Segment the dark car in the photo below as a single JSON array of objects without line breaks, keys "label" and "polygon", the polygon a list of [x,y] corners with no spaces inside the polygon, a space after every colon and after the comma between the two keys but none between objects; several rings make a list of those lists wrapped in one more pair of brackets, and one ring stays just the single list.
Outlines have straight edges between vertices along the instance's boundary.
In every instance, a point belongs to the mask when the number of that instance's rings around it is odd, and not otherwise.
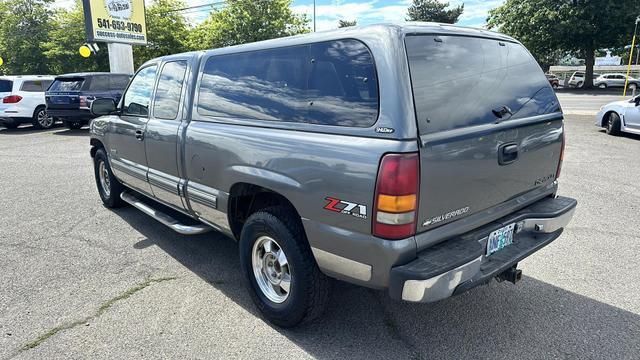
[{"label": "dark car", "polygon": [[77,73],[63,75],[56,77],[54,81],[46,92],[45,98],[48,114],[56,118],[60,118],[69,129],[78,129],[95,117],[90,112],[91,103],[98,98],[108,98],[113,99],[117,104],[121,97],[130,80],[130,75],[126,74],[106,73]]}]

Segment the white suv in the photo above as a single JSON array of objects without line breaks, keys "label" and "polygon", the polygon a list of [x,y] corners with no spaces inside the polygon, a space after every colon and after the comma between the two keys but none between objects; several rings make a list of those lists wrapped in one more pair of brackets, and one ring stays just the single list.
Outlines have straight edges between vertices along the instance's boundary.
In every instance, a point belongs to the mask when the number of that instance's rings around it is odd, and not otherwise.
[{"label": "white suv", "polygon": [[45,92],[54,79],[54,76],[26,75],[24,76],[4,76],[0,77],[0,125],[10,128],[15,128],[24,123],[32,123],[35,128],[42,129],[48,129],[54,126],[55,121],[53,117],[47,115],[45,99]]}]

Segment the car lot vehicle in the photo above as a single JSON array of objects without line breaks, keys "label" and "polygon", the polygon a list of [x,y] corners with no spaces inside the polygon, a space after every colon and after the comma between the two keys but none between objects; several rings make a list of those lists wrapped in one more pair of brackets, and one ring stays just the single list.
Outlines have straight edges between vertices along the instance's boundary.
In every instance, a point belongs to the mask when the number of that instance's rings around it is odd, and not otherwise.
[{"label": "car lot vehicle", "polygon": [[560,84],[560,81],[558,77],[554,74],[545,74],[546,77],[553,89],[555,89],[559,88]]},{"label": "car lot vehicle", "polygon": [[0,76],[0,125],[10,128],[15,128],[24,123],[31,123],[35,127],[39,129],[47,129],[52,127],[55,121],[54,118],[47,114],[44,93],[53,80],[53,76],[31,75],[24,75],[20,76]]},{"label": "car lot vehicle", "polygon": [[640,83],[640,81],[632,77],[628,77],[624,74],[610,73],[612,74],[607,74],[601,75],[594,80],[594,86],[601,88],[624,87],[626,83],[628,87],[631,91],[632,90],[636,89]]},{"label": "car lot vehicle", "polygon": [[[568,86],[572,87],[581,88],[583,87],[585,74],[581,71],[575,71],[569,79],[568,84]],[[594,80],[600,76],[600,74],[598,73],[594,73],[593,76],[594,81],[596,81]]]},{"label": "car lot vehicle", "polygon": [[616,101],[603,106],[597,114],[595,125],[602,128],[605,128],[607,133],[611,135],[619,135],[623,132],[636,134],[640,134],[640,96],[637,96],[628,100]]},{"label": "car lot vehicle", "polygon": [[107,73],[77,73],[58,76],[47,91],[45,96],[46,100],[47,111],[53,116],[61,118],[66,126],[71,129],[77,129],[88,123],[93,117],[90,111],[90,106],[93,101],[98,98],[103,98],[112,99],[117,102],[120,100],[121,96],[129,81],[130,75],[125,74]]},{"label": "car lot vehicle", "polygon": [[416,302],[432,302],[455,295],[496,278],[515,282],[521,278],[516,263],[558,238],[572,216],[577,201],[556,195],[564,147],[563,116],[555,94],[535,60],[519,42],[498,33],[446,25],[422,23],[351,28],[158,58],[141,65],[118,105],[110,100],[95,100],[91,110],[99,117],[91,124],[91,142],[98,192],[107,208],[130,204],[184,235],[216,229],[239,241],[240,261],[252,299],[267,319],[280,326],[292,326],[320,315],[328,295],[328,276],[373,288],[387,289],[392,298]]}]

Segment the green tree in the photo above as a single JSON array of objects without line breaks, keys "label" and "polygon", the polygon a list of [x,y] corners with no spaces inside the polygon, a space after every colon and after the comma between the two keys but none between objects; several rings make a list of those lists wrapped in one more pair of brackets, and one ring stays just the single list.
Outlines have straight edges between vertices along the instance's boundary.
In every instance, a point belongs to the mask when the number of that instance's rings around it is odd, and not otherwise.
[{"label": "green tree", "polygon": [[489,26],[518,39],[528,48],[541,63],[545,62],[545,54],[572,53],[584,57],[586,68],[584,86],[588,88],[592,87],[593,72],[596,49],[622,47],[630,43],[636,17],[640,12],[640,3],[636,0],[507,0],[503,5],[491,11],[488,20]]},{"label": "green tree", "polygon": [[83,7],[79,0],[69,9],[58,9],[52,19],[52,26],[48,34],[48,40],[41,45],[44,50],[44,55],[52,73],[57,74],[76,72],[103,71],[109,71],[109,65],[107,45],[102,43],[97,44],[101,50],[87,58],[80,57],[78,49],[86,42],[86,36],[84,24],[84,18]]},{"label": "green tree", "polygon": [[42,44],[46,42],[51,25],[50,21],[51,11],[48,6],[53,0],[13,0],[0,3],[0,55],[4,59],[3,72],[14,75],[23,74],[49,74],[48,62],[44,59]]},{"label": "green tree", "polygon": [[457,22],[464,10],[464,4],[448,9],[450,3],[442,3],[437,0],[413,0],[412,4],[408,9],[408,14],[407,21],[424,21],[444,23],[448,23],[452,24]]},{"label": "green tree", "polygon": [[228,0],[225,8],[213,11],[208,19],[197,27],[190,36],[189,45],[195,49],[202,49],[220,47],[241,44],[292,35],[309,32],[309,20],[306,16],[294,14],[290,8],[292,0]]},{"label": "green tree", "polygon": [[338,22],[338,26],[339,28],[355,26],[357,25],[357,20],[339,20]]},{"label": "green tree", "polygon": [[146,10],[146,22],[148,46],[134,46],[134,60],[137,67],[146,61],[156,57],[183,52],[187,51],[187,40],[189,32],[189,27],[183,15],[175,9],[185,8],[186,4],[181,0],[155,0]]}]

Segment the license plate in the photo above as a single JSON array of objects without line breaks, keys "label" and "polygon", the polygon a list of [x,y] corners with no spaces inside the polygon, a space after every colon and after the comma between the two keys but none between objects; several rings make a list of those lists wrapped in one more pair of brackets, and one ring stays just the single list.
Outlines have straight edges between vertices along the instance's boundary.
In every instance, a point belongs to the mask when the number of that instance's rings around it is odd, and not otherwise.
[{"label": "license plate", "polygon": [[496,252],[501,250],[507,246],[511,245],[513,242],[513,238],[515,226],[515,223],[514,223],[494,231],[490,234],[487,243],[486,255],[488,256]]}]

